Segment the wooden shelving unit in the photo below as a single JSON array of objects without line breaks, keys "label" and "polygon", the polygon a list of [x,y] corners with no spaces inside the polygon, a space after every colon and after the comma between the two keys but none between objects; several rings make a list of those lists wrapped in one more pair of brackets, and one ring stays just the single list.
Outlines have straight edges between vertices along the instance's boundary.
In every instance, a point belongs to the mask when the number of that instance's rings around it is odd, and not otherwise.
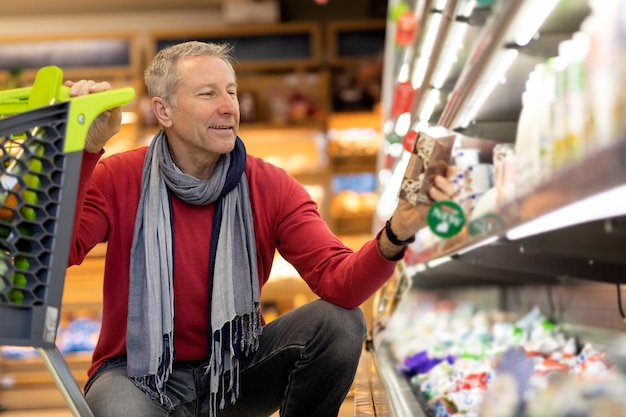
[{"label": "wooden shelving unit", "polygon": [[[137,116],[136,120],[123,126],[121,132],[107,144],[105,156],[145,144],[159,127],[147,123],[142,113],[142,101],[145,97],[142,72],[145,65],[159,49],[170,43],[189,39],[228,41],[235,44],[236,66],[240,92],[252,92],[256,102],[256,119],[242,122],[240,132],[249,153],[262,157],[283,168],[311,190],[312,197],[317,201],[321,212],[337,232],[346,232],[346,238],[356,250],[371,232],[372,212],[349,218],[331,218],[329,209],[332,199],[329,190],[333,172],[375,172],[375,155],[348,155],[334,156],[327,153],[326,133],[330,126],[359,127],[364,125],[380,128],[379,113],[367,111],[335,116],[332,107],[333,71],[352,70],[364,62],[376,60],[384,22],[378,21],[334,22],[326,27],[316,22],[244,25],[211,29],[205,27],[173,31],[155,31],[142,35],[138,32],[87,33],[69,36],[52,35],[3,37],[0,42],[0,86],[9,85],[10,71],[24,64],[17,58],[30,49],[28,64],[21,70],[19,83],[29,86],[38,68],[45,65],[56,64],[62,67],[66,80],[92,79],[109,81],[113,87],[133,86],[138,97],[123,109]],[[65,403],[40,358],[9,359],[1,358],[0,363],[0,403],[8,410],[35,409],[65,407]],[[106,244],[95,248],[81,265],[68,269],[65,282],[62,314],[67,319],[77,315],[99,316],[102,299],[102,276]],[[283,278],[269,281],[264,291],[263,301],[274,302],[283,311],[315,297],[300,278]],[[282,116],[271,113],[277,98],[288,102],[297,93],[306,98],[312,107],[304,117]],[[80,387],[86,382],[86,372],[90,362],[90,354],[71,354],[65,358]],[[374,44],[363,44],[367,49],[345,56],[345,40],[369,32]],[[59,51],[59,58],[45,52],[46,48]]]}]

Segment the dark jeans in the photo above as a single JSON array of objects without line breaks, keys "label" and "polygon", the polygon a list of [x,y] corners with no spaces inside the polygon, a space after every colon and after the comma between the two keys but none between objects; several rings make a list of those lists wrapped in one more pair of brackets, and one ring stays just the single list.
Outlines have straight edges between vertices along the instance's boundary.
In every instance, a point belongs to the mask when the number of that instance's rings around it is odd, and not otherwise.
[{"label": "dark jeans", "polygon": [[[357,368],[366,332],[363,315],[360,309],[348,310],[321,300],[317,300],[294,310],[267,324],[261,336],[259,349],[241,362],[241,374],[240,397],[234,405],[227,404],[225,409],[219,413],[219,417],[268,417],[280,408],[280,417],[336,417],[351,385]],[[86,389],[86,399],[96,417],[155,417],[162,416],[183,417],[208,415],[208,382],[203,363],[184,363],[176,365],[167,385],[167,392],[175,405],[174,411],[169,413],[136,388],[126,376],[125,359],[106,363],[88,383]]]}]

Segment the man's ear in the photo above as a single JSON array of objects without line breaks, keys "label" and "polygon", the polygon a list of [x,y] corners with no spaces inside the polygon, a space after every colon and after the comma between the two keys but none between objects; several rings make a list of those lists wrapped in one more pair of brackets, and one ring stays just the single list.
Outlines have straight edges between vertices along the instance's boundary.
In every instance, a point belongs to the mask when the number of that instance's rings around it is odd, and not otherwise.
[{"label": "man's ear", "polygon": [[162,98],[158,97],[152,97],[151,102],[152,108],[155,115],[162,126],[167,127],[171,126],[172,122],[170,116],[170,106]]}]

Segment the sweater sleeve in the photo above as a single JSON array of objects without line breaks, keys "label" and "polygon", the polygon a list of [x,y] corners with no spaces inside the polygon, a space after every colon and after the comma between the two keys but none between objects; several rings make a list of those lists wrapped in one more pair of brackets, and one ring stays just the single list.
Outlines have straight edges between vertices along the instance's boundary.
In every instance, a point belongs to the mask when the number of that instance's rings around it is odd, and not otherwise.
[{"label": "sweater sleeve", "polygon": [[[142,162],[145,155],[145,147],[99,159],[102,154],[96,154],[84,152],[76,204],[76,208],[68,266],[80,264],[88,252],[99,243],[110,241],[113,228],[126,236],[126,229],[132,229],[139,192]],[[116,240],[116,245],[121,249],[120,242]]]},{"label": "sweater sleeve", "polygon": [[321,298],[346,308],[355,308],[368,299],[392,276],[396,262],[390,261],[383,257],[378,248],[378,234],[376,234],[358,250],[354,251],[347,247],[330,229],[319,213],[317,206],[303,186],[288,176],[281,188],[284,192],[282,199],[283,205],[277,226],[277,240],[278,250],[285,259],[293,265],[312,290]]},{"label": "sweater sleeve", "polygon": [[90,211],[85,208],[87,198],[87,194],[91,192],[90,187],[93,173],[101,157],[103,152],[97,154],[83,151],[82,161],[79,182],[76,199],[74,221],[72,233],[72,244],[70,247],[68,266],[77,265],[81,263],[86,255],[96,244],[101,242],[104,238],[99,238],[95,231],[91,226],[100,222],[96,217],[94,212],[88,217],[84,214]]}]

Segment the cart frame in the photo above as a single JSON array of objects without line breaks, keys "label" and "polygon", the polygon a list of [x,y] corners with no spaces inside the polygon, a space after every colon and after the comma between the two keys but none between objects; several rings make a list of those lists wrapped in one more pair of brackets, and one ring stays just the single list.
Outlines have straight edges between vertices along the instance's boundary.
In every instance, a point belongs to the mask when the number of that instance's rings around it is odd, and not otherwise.
[{"label": "cart frame", "polygon": [[135,91],[130,87],[70,98],[68,87],[62,85],[63,73],[59,67],[49,66],[40,69],[32,86],[0,92],[0,173],[3,177],[0,192],[0,328],[0,345],[32,346],[38,352],[73,414],[78,417],[93,417],[82,392],[55,342],[60,318],[61,303],[71,240],[82,156],[88,129],[100,113],[126,104],[134,99]]}]

